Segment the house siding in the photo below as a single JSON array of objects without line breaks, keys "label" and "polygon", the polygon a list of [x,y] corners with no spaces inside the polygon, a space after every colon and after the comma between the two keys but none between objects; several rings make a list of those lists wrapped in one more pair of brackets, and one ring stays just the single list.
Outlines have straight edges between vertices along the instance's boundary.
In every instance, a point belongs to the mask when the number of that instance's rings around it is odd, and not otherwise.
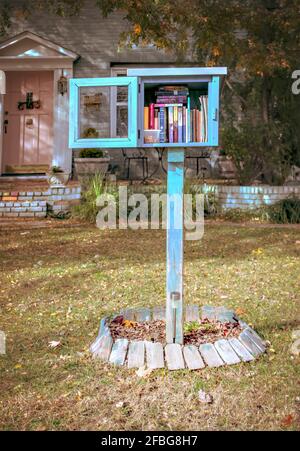
[{"label": "house siding", "polygon": [[124,18],[124,13],[120,11],[111,14],[106,18],[102,17],[101,12],[93,0],[87,0],[79,16],[69,16],[64,18],[40,11],[32,11],[27,18],[21,14],[23,1],[19,0],[10,0],[10,4],[18,10],[13,14],[12,25],[5,39],[12,37],[24,31],[30,31],[54,42],[79,54],[81,58],[75,63],[74,72],[75,77],[93,77],[110,76],[110,69],[112,64],[124,63],[133,64],[148,64],[165,63],[174,61],[174,57],[154,48],[142,48],[117,50],[120,33],[129,29],[129,24]]}]

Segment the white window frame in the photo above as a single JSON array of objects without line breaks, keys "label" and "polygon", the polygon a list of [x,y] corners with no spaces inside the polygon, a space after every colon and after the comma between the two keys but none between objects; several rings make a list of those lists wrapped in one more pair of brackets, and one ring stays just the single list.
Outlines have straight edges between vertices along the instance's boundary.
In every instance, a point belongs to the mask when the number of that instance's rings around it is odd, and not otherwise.
[{"label": "white window frame", "polygon": [[[120,106],[124,106],[128,108],[128,102],[117,102],[117,87],[110,90],[111,93],[110,96],[110,106],[111,104],[110,113],[111,135],[113,137],[117,137],[117,107]],[[111,68],[111,77],[127,76],[127,67],[113,67],[115,68]]]}]

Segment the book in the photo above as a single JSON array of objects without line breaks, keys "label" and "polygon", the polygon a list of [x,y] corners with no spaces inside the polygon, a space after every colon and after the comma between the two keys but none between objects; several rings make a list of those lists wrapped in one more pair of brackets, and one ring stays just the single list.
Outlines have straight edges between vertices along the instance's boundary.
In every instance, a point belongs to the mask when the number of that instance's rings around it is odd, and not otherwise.
[{"label": "book", "polygon": [[197,130],[196,109],[193,109],[192,111],[193,117],[192,115],[193,119],[193,142],[197,142]]},{"label": "book", "polygon": [[186,117],[187,119],[186,112],[186,107],[183,107],[182,110],[182,142],[185,143],[186,141]]},{"label": "book", "polygon": [[160,131],[159,140],[160,143],[164,143],[165,142],[166,134],[166,124],[165,111],[166,111],[164,107],[161,107],[159,111],[159,127]]},{"label": "book", "polygon": [[186,142],[191,142],[191,126],[190,109],[190,97],[188,97],[187,101],[186,118]]},{"label": "book", "polygon": [[168,103],[166,104],[175,103],[187,103],[187,97],[185,96],[175,96],[169,97],[165,96],[161,96],[156,98],[156,103]]},{"label": "book", "polygon": [[174,107],[173,122],[173,142],[176,143],[178,142],[178,107],[176,106]]},{"label": "book", "polygon": [[174,116],[174,108],[173,106],[169,106],[168,109],[168,142],[173,143],[174,133],[174,128],[173,124]]},{"label": "book", "polygon": [[156,103],[158,104],[154,104],[155,109],[156,108],[167,107],[172,107],[176,106],[179,107],[181,106],[182,108],[183,104],[181,103]]},{"label": "book", "polygon": [[149,129],[149,107],[144,107],[144,129]]},{"label": "book", "polygon": [[154,121],[154,105],[152,102],[149,106],[149,129],[153,129],[155,128]]},{"label": "book", "polygon": [[178,143],[182,143],[183,141],[183,120],[182,107],[178,107]]},{"label": "book", "polygon": [[158,121],[159,114],[159,110],[160,109],[156,108],[154,110],[154,128],[155,130],[159,129],[159,119]]},{"label": "book", "polygon": [[187,92],[182,90],[173,90],[171,91],[159,91],[155,92],[155,95],[158,96],[186,96],[187,94]]}]

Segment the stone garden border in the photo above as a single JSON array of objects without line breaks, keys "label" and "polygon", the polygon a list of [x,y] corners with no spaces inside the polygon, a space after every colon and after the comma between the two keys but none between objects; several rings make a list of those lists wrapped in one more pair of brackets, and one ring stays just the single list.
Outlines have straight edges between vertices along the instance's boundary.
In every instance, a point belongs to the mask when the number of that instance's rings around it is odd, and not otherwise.
[{"label": "stone garden border", "polygon": [[[184,369],[197,370],[207,367],[217,367],[252,361],[266,351],[266,344],[258,334],[249,326],[237,317],[233,311],[223,307],[214,307],[206,305],[201,308],[201,318],[226,322],[239,322],[242,331],[238,337],[218,340],[214,343],[206,343],[199,346],[191,345],[168,344],[164,346],[159,342],[139,341],[130,341],[121,338],[113,341],[108,324],[112,318],[103,318],[100,323],[99,335],[89,349],[94,357],[114,365],[125,366],[130,369],[144,367],[151,369],[169,368],[167,370],[180,370]],[[131,309],[124,310],[120,313],[125,319],[138,321],[165,320],[165,310],[162,306],[153,308]],[[200,317],[199,307],[195,305],[187,305],[185,309],[185,322],[198,321]]]}]

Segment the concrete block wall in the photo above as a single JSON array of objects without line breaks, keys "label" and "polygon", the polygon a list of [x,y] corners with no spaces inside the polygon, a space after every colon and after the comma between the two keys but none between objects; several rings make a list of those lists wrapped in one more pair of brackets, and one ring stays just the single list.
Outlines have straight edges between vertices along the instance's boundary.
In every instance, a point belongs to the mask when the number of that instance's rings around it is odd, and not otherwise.
[{"label": "concrete block wall", "polygon": [[208,189],[215,192],[220,204],[223,209],[232,209],[236,208],[243,209],[253,209],[273,204],[290,196],[297,196],[300,200],[300,186],[229,186],[217,185],[219,186],[208,187]]},{"label": "concrete block wall", "polygon": [[45,218],[48,212],[59,213],[57,212],[69,210],[72,205],[80,202],[81,192],[81,187],[79,186],[72,187],[56,188],[51,188],[41,191],[6,191],[0,192],[0,217],[10,218]]}]

